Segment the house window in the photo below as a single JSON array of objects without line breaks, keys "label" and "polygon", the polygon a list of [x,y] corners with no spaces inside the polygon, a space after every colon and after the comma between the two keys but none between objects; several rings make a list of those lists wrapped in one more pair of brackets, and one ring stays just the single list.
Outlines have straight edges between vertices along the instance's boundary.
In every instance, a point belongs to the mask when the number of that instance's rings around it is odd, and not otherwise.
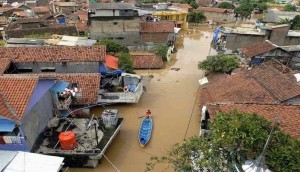
[{"label": "house window", "polygon": [[67,66],[67,62],[62,62],[62,66]]},{"label": "house window", "polygon": [[123,40],[125,38],[123,37],[118,37],[115,39],[119,40]]},{"label": "house window", "polygon": [[125,10],[126,14],[128,11],[129,10]]},{"label": "house window", "polygon": [[41,71],[44,72],[55,72],[56,68],[54,67],[41,67]]},{"label": "house window", "polygon": [[117,25],[119,23],[117,22],[113,22],[114,25]]},{"label": "house window", "polygon": [[23,68],[18,68],[18,73],[29,73],[33,71],[32,67],[21,67]]}]

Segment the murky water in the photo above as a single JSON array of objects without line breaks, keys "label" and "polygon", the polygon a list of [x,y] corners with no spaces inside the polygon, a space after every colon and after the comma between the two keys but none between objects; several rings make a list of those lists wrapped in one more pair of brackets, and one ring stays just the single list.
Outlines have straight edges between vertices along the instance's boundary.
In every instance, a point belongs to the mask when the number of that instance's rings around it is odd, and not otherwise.
[{"label": "murky water", "polygon": [[[176,45],[178,52],[173,54],[171,61],[167,63],[164,69],[158,70],[140,70],[136,72],[144,77],[144,83],[146,87],[146,91],[143,95],[138,104],[129,104],[109,106],[109,108],[117,108],[122,116],[125,120],[120,132],[115,139],[105,154],[110,161],[122,172],[141,172],[145,170],[146,162],[150,162],[150,157],[162,155],[174,144],[183,141],[183,139],[199,134],[199,109],[198,105],[199,97],[199,87],[198,80],[204,75],[197,67],[198,61],[205,59],[207,55],[212,53],[210,49],[210,42],[212,38],[212,28],[201,26],[203,27],[192,28],[185,32],[181,31]],[[145,148],[140,147],[138,141],[138,132],[141,120],[137,117],[144,115],[149,108],[152,112],[154,122],[154,126],[151,140]],[[79,172],[113,172],[118,171],[103,157],[101,163],[96,169],[70,169],[70,171]],[[165,167],[158,166],[154,171],[173,171],[171,168],[165,170]],[[92,113],[101,114],[103,108],[92,109]],[[177,71],[170,68],[181,68]],[[151,75],[155,76],[153,78],[149,77]]]}]

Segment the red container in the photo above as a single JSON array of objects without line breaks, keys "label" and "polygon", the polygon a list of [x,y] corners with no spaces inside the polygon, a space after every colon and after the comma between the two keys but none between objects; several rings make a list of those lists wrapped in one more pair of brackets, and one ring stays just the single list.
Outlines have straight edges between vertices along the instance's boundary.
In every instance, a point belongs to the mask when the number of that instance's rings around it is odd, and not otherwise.
[{"label": "red container", "polygon": [[59,135],[59,139],[62,151],[63,150],[69,150],[73,149],[77,146],[75,134],[73,131],[67,131],[65,132],[61,132]]}]

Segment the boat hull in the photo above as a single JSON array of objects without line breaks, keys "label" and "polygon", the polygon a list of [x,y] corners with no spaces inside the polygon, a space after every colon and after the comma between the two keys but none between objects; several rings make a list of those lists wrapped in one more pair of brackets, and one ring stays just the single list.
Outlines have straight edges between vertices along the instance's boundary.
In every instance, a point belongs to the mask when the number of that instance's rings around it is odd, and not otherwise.
[{"label": "boat hull", "polygon": [[147,117],[145,118],[144,118],[141,124],[138,137],[139,141],[141,147],[143,147],[150,141],[153,127],[153,121],[152,117]]}]

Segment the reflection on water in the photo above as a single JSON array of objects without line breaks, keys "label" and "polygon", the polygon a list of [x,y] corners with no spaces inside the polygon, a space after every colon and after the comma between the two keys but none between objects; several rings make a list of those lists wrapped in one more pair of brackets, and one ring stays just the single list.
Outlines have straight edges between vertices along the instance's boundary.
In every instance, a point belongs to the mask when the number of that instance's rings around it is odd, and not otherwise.
[{"label": "reflection on water", "polygon": [[[212,36],[212,28],[202,26],[197,28],[195,26],[187,31],[180,31],[176,45],[178,51],[172,55],[171,61],[166,64],[164,69],[158,70],[138,70],[137,73],[143,75],[146,90],[138,104],[131,104],[113,105],[108,108],[118,108],[121,116],[125,118],[125,122],[121,129],[121,131],[117,136],[105,154],[113,164],[122,172],[141,172],[145,170],[146,162],[150,162],[150,157],[162,155],[174,144],[180,142],[185,138],[198,135],[199,131],[199,89],[198,80],[203,76],[203,72],[197,69],[198,62],[206,58],[210,50],[210,43]],[[144,115],[149,108],[152,111],[154,123],[153,134],[149,144],[144,148],[140,147],[138,141],[138,131],[141,120],[137,117]],[[116,171],[112,165],[108,161],[103,158],[101,164],[95,169],[70,169],[70,171],[83,172],[112,172]],[[171,169],[164,170],[165,166],[158,166],[154,171],[174,171]],[[103,110],[103,108],[95,108],[91,112],[99,115]],[[172,70],[172,68],[179,68],[179,71]],[[190,117],[191,121],[189,126]]]}]

